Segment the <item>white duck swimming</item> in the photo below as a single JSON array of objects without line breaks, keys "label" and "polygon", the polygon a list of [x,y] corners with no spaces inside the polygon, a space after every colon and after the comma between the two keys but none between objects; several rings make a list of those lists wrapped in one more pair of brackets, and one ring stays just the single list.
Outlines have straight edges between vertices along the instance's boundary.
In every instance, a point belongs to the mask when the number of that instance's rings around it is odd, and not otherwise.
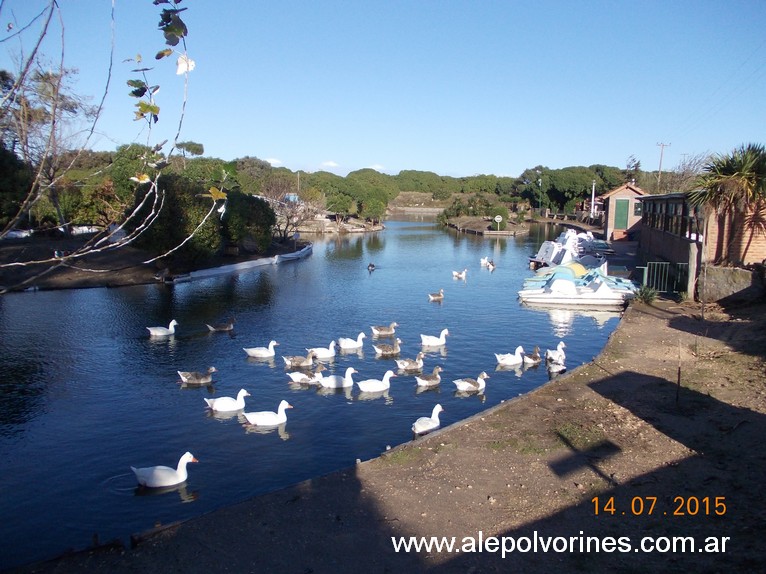
[{"label": "white duck swimming", "polygon": [[397,355],[400,353],[400,349],[401,339],[396,338],[393,345],[383,344],[372,344],[377,357],[392,357]]},{"label": "white duck swimming", "polygon": [[444,297],[444,290],[440,288],[438,293],[429,293],[428,296],[430,302],[439,301],[437,302],[443,301]]},{"label": "white duck swimming", "polygon": [[482,267],[487,267],[489,263],[489,258],[487,257],[483,257],[480,259],[480,263]]},{"label": "white duck swimming", "polygon": [[465,280],[466,278],[467,272],[467,268],[460,272],[456,271],[452,271],[452,275],[454,279]]},{"label": "white duck swimming", "polygon": [[459,391],[475,392],[484,390],[485,386],[485,380],[490,378],[486,372],[481,372],[476,379],[468,378],[464,378],[453,381]]},{"label": "white duck swimming", "polygon": [[495,356],[498,364],[505,366],[510,366],[519,365],[523,363],[524,351],[522,346],[517,346],[514,353],[501,354],[495,353]]},{"label": "white duck swimming", "polygon": [[231,397],[206,398],[204,399],[207,405],[212,411],[219,412],[230,412],[239,410],[244,408],[245,404],[244,398],[251,394],[243,388],[238,393],[236,399]]},{"label": "white duck swimming", "polygon": [[419,417],[412,426],[413,433],[420,435],[430,432],[440,427],[439,413],[443,412],[443,409],[439,403],[433,409],[430,417]]},{"label": "white duck swimming", "polygon": [[193,372],[177,371],[182,382],[187,385],[209,385],[212,381],[212,374],[218,370],[213,366],[210,366],[205,373],[197,372]]},{"label": "white duck swimming", "polygon": [[275,356],[275,351],[274,347],[280,344],[272,339],[267,346],[269,347],[261,347],[243,348],[243,349],[249,357],[258,358],[271,358]]},{"label": "white duck swimming", "polygon": [[146,487],[157,488],[173,486],[185,482],[188,476],[187,467],[187,463],[197,463],[198,461],[190,452],[186,452],[180,459],[176,469],[165,466],[157,466],[138,468],[130,466],[139,484]]},{"label": "white duck swimming", "polygon": [[340,388],[347,388],[353,386],[352,375],[359,372],[355,368],[351,367],[348,367],[345,372],[345,376],[335,375],[321,376],[318,382],[322,387],[335,389]]},{"label": "white duck swimming", "polygon": [[374,393],[384,391],[390,388],[390,379],[397,376],[392,370],[389,370],[384,373],[383,379],[367,379],[356,383],[362,392]]},{"label": "white duck swimming", "polygon": [[556,349],[554,350],[547,349],[545,356],[547,363],[554,363],[562,365],[564,364],[566,356],[564,351],[565,345],[564,341],[560,341],[558,344]]},{"label": "white duck swimming", "polygon": [[438,365],[434,367],[432,374],[426,374],[416,375],[415,377],[418,387],[433,387],[440,384],[441,378],[439,373],[444,369]]},{"label": "white duck swimming", "polygon": [[151,337],[162,337],[172,335],[175,333],[175,328],[178,324],[176,320],[174,319],[170,321],[170,322],[167,328],[162,326],[148,327],[147,328]]},{"label": "white duck swimming", "polygon": [[277,412],[270,411],[248,412],[243,413],[243,415],[249,424],[259,426],[277,426],[287,421],[286,409],[293,408],[286,400],[283,400],[279,403]]},{"label": "white duck swimming", "polygon": [[441,331],[440,336],[427,335],[421,334],[420,336],[422,345],[431,347],[442,346],[446,344],[446,338],[449,334],[448,328],[447,330],[446,328]]},{"label": "white duck swimming", "polygon": [[313,366],[313,360],[316,354],[312,351],[309,351],[306,357],[300,356],[283,356],[286,366],[290,368],[309,368]]},{"label": "white duck swimming", "polygon": [[396,362],[398,368],[404,371],[413,372],[421,370],[423,366],[424,352],[419,352],[415,359],[397,359]]},{"label": "white duck swimming", "polygon": [[336,343],[334,340],[329,343],[329,346],[325,348],[321,347],[311,348],[307,348],[308,353],[314,351],[314,357],[318,360],[325,360],[334,358],[336,355],[336,351],[335,349]]},{"label": "white duck swimming", "polygon": [[364,332],[360,332],[357,339],[347,338],[342,338],[344,337],[338,339],[338,344],[341,350],[357,350],[362,348],[363,344],[363,339],[367,337]]},{"label": "white duck swimming", "polygon": [[535,346],[534,351],[530,354],[524,354],[523,359],[523,363],[526,365],[536,365],[540,363],[542,359],[539,352],[539,346]]},{"label": "white duck swimming", "polygon": [[372,335],[376,337],[387,336],[393,336],[395,333],[395,328],[399,326],[397,322],[392,322],[389,326],[385,326],[381,325],[371,326]]},{"label": "white duck swimming", "polygon": [[321,372],[326,369],[323,365],[319,364],[312,374],[301,371],[288,372],[287,374],[293,383],[307,384],[319,384],[322,377]]}]

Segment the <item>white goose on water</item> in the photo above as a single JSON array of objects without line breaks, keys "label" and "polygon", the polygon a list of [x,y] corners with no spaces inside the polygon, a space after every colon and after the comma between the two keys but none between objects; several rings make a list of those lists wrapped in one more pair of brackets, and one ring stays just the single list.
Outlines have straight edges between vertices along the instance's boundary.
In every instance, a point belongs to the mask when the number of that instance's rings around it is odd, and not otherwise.
[{"label": "white goose on water", "polygon": [[440,427],[439,413],[443,412],[443,409],[439,403],[433,409],[430,417],[419,417],[412,426],[413,433],[420,435],[430,432]]},{"label": "white goose on water", "polygon": [[244,389],[241,389],[238,393],[236,399],[231,397],[206,398],[204,399],[207,405],[212,411],[219,412],[230,412],[240,410],[245,407],[245,397],[250,396],[250,393]]},{"label": "white goose on water", "polygon": [[480,263],[482,267],[487,267],[490,261],[488,257],[483,257],[480,259]]},{"label": "white goose on water", "polygon": [[446,344],[446,336],[450,335],[447,328],[443,329],[438,337],[431,335],[420,334],[422,345],[432,347],[442,346]]},{"label": "white goose on water", "polygon": [[243,349],[249,357],[258,358],[271,358],[275,356],[275,351],[274,347],[280,344],[272,339],[267,347],[261,347],[243,348]]},{"label": "white goose on water", "polygon": [[421,370],[423,366],[424,352],[419,352],[415,359],[397,359],[396,362],[398,368],[404,371],[412,372]]},{"label": "white goose on water", "polygon": [[318,360],[325,360],[334,358],[336,355],[336,349],[335,351],[336,342],[332,339],[328,347],[324,347],[308,348],[307,351],[310,352],[314,352],[314,357]]},{"label": "white goose on water", "polygon": [[175,469],[163,465],[139,468],[130,466],[139,484],[146,487],[157,488],[174,486],[187,480],[188,475],[187,468],[187,463],[197,463],[198,461],[190,452],[186,452],[180,459]]},{"label": "white goose on water", "polygon": [[309,351],[307,356],[283,356],[286,366],[290,368],[311,368],[313,365],[313,361],[315,354],[313,351]]},{"label": "white goose on water", "polygon": [[433,301],[432,302],[436,301],[440,302],[443,301],[444,297],[444,290],[440,288],[438,293],[429,293],[428,295],[429,301]]},{"label": "white goose on water", "polygon": [[385,326],[381,325],[371,326],[371,330],[374,337],[389,336],[393,336],[395,333],[395,328],[398,327],[398,323],[392,322],[389,326]]},{"label": "white goose on water", "polygon": [[522,364],[524,355],[524,351],[522,346],[517,346],[514,353],[501,354],[495,353],[495,356],[498,364],[505,366],[511,366],[518,365]]},{"label": "white goose on water", "polygon": [[467,268],[460,272],[456,271],[452,271],[452,275],[454,279],[465,280],[466,278],[467,272]]},{"label": "white goose on water", "polygon": [[547,349],[545,354],[546,362],[549,363],[553,363],[563,365],[565,362],[566,356],[564,350],[566,346],[563,340],[558,343],[556,350]]},{"label": "white goose on water", "polygon": [[347,388],[353,386],[353,382],[352,375],[358,372],[354,367],[348,367],[345,372],[345,376],[335,375],[321,376],[318,383],[324,388]]},{"label": "white goose on water", "polygon": [[397,376],[392,370],[387,370],[382,379],[367,379],[362,381],[358,381],[357,384],[359,388],[362,392],[372,393],[384,391],[390,389],[390,379]]},{"label": "white goose on water", "polygon": [[319,364],[312,374],[310,374],[303,371],[288,372],[287,374],[293,383],[307,384],[318,384],[322,378],[321,372],[325,370],[324,365]]},{"label": "white goose on water", "polygon": [[397,355],[400,353],[400,349],[401,339],[397,338],[394,341],[393,345],[383,344],[373,344],[373,347],[377,356],[380,357],[392,357]]},{"label": "white goose on water", "polygon": [[542,359],[539,350],[539,346],[535,346],[534,351],[530,354],[524,354],[523,361],[524,365],[536,365],[540,363]]},{"label": "white goose on water", "polygon": [[416,382],[419,387],[433,387],[439,385],[441,380],[440,373],[443,369],[438,365],[434,367],[432,374],[423,374],[415,376]]},{"label": "white goose on water", "polygon": [[363,339],[367,337],[364,332],[360,332],[356,339],[350,338],[344,338],[342,337],[338,339],[338,344],[341,350],[357,350],[362,348],[363,344]]},{"label": "white goose on water", "polygon": [[476,379],[468,378],[464,378],[453,381],[459,391],[475,392],[484,390],[485,386],[485,380],[490,378],[486,372],[481,372]]},{"label": "white goose on water", "polygon": [[212,366],[207,369],[208,370],[204,373],[193,371],[194,372],[177,371],[182,382],[187,385],[209,385],[212,381],[212,374],[218,370],[213,366]]},{"label": "white goose on water", "polygon": [[277,426],[287,421],[286,409],[293,408],[286,400],[283,400],[279,403],[277,412],[270,411],[248,412],[243,413],[243,415],[249,424],[259,426]]},{"label": "white goose on water", "polygon": [[148,327],[147,328],[151,337],[162,337],[172,335],[175,333],[175,328],[178,324],[176,320],[174,319],[170,321],[170,322],[167,328],[162,326]]}]

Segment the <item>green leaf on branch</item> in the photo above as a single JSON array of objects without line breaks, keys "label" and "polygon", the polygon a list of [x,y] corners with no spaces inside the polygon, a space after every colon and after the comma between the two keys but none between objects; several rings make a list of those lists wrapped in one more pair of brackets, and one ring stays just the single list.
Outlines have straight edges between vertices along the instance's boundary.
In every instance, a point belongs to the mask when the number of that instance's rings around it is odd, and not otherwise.
[{"label": "green leaf on branch", "polygon": [[156,54],[155,59],[159,60],[165,57],[166,57],[170,56],[173,52],[172,48],[169,48],[162,50]]}]

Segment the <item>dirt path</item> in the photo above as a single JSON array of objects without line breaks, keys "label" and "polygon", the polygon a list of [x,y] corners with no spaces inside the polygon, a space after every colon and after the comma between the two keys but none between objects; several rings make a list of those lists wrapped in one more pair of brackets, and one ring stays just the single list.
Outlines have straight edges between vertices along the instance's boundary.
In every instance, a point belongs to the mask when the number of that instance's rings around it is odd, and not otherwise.
[{"label": "dirt path", "polygon": [[[341,472],[322,477],[136,538],[134,549],[112,548],[83,552],[19,571],[24,572],[314,572],[581,572],[764,572],[766,500],[761,491],[766,458],[766,369],[766,304],[737,310],[707,309],[703,321],[698,308],[665,301],[652,306],[631,305],[603,352],[591,362],[533,392]],[[391,536],[453,536],[462,552],[393,552]],[[693,537],[698,551],[677,552],[645,553],[636,550],[643,536],[653,536],[663,546],[675,537]],[[538,550],[501,554],[500,546],[510,547],[511,537],[523,550],[537,538]],[[556,549],[566,546],[566,552],[540,551],[546,537],[556,537]],[[478,546],[478,537],[508,537],[497,544]],[[700,552],[703,542],[713,551],[713,537],[719,552]]]}]

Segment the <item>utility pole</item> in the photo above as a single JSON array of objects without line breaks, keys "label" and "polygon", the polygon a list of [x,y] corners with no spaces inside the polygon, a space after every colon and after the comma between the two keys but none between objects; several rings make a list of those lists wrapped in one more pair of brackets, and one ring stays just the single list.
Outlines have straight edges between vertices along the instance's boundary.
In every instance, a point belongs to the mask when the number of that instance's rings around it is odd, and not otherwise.
[{"label": "utility pole", "polygon": [[669,143],[657,143],[657,144],[661,149],[658,174],[658,192],[662,191],[661,190],[660,187],[661,181],[662,167],[662,163],[664,151],[664,147],[672,145]]}]

